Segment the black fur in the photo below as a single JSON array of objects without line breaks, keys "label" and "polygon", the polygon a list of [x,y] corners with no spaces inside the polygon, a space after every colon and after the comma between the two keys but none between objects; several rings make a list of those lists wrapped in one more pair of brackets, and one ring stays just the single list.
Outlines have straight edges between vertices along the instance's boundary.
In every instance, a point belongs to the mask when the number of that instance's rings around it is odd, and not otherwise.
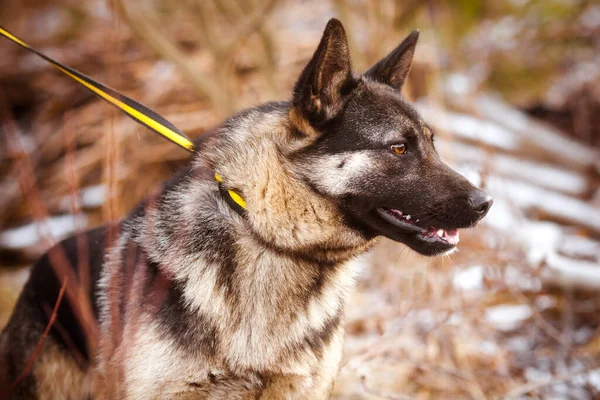
[{"label": "black fur", "polygon": [[[96,318],[98,313],[97,288],[97,283],[103,261],[107,240],[108,230],[106,226],[102,226],[63,240],[41,258],[32,268],[31,277],[23,289],[23,293],[16,308],[27,307],[29,313],[37,315],[41,325],[46,325],[50,317],[50,312],[54,307],[63,281],[57,277],[50,258],[50,253],[54,251],[61,251],[66,255],[70,267],[75,271],[78,278],[80,278],[81,254],[78,247],[81,242],[87,249],[88,260],[81,260],[89,264],[90,276],[90,287],[89,298]],[[72,343],[76,349],[85,359],[89,361],[88,342],[70,303],[65,296],[59,307],[56,322],[70,336],[66,338],[55,326],[50,330],[50,337],[68,349]],[[12,318],[19,317],[16,312]],[[9,326],[13,325],[9,322]]]},{"label": "black fur", "polygon": [[294,88],[293,104],[311,124],[318,126],[336,116],[342,106],[340,99],[356,85],[356,81],[352,75],[349,50],[344,28],[338,20],[332,19],[326,26],[323,36],[313,57],[301,74]]},{"label": "black fur", "polygon": [[[320,185],[318,179],[312,183],[315,191],[337,203],[344,213],[347,221],[369,237],[383,235],[406,244],[414,250],[426,255],[439,254],[454,247],[448,243],[427,241],[413,231],[405,229],[380,216],[383,209],[398,209],[428,229],[452,231],[474,225],[484,216],[491,205],[491,199],[440,160],[433,143],[434,132],[400,93],[409,71],[419,32],[413,32],[394,50],[360,77],[352,76],[343,32],[335,24],[327,28],[317,51],[297,82],[293,104],[317,131],[317,136],[311,145],[300,149],[290,156],[299,164],[305,166],[310,180],[312,164],[333,155],[340,156],[340,161],[336,167],[342,177],[347,160],[359,154],[369,157],[371,173],[360,174],[347,184],[346,193],[330,193],[328,186]],[[405,144],[407,151],[401,155],[393,153],[391,146]]]},{"label": "black fur", "polygon": [[184,351],[198,354],[201,353],[205,356],[211,357],[215,354],[219,345],[217,331],[210,319],[200,313],[193,310],[185,302],[182,292],[183,283],[173,282],[171,280],[169,289],[165,299],[163,301],[158,313],[156,314],[165,335],[169,335],[172,340]]},{"label": "black fur", "polygon": [[[331,19],[312,58],[298,78],[291,102],[272,102],[241,112],[226,121],[206,150],[162,187],[159,193],[146,199],[120,224],[97,228],[61,242],[36,263],[7,327],[2,335],[5,369],[11,382],[21,372],[45,327],[64,277],[57,277],[51,264],[54,253],[64,253],[75,274],[80,277],[83,265],[89,264],[91,286],[88,295],[96,318],[100,312],[98,280],[115,273],[116,299],[109,298],[103,306],[118,306],[118,320],[101,321],[117,336],[117,325],[126,326],[136,317],[130,310],[140,306],[150,313],[163,340],[184,353],[205,360],[206,382],[184,382],[197,393],[208,393],[213,389],[233,388],[258,394],[283,374],[273,362],[288,366],[312,353],[319,359],[336,357],[334,339],[341,329],[344,299],[353,277],[349,260],[368,249],[376,236],[384,236],[403,243],[422,254],[435,255],[451,249],[450,242],[429,241],[397,221],[384,217],[383,209],[399,209],[427,228],[452,230],[474,225],[488,210],[492,200],[441,161],[433,145],[433,132],[400,93],[409,72],[419,33],[414,32],[393,51],[361,76],[352,73],[348,44],[341,22]],[[91,361],[86,337],[70,302],[64,299],[48,341],[66,351],[82,353],[84,360]],[[228,201],[227,189],[259,194],[263,184],[268,186],[257,203],[274,213],[246,215]],[[252,161],[256,159],[286,175],[272,181],[255,172],[252,181],[244,182],[247,170],[228,159],[238,151]],[[222,304],[217,312],[227,312],[226,325],[203,307],[207,305],[188,293],[214,286]],[[253,147],[247,148],[246,133],[253,139],[258,132],[278,148],[263,147],[270,158],[265,162]],[[213,173],[224,166],[234,173],[245,173],[234,183],[215,183]],[[35,380],[31,374],[13,391],[14,396],[35,397]],[[109,254],[118,258],[103,265],[105,255],[122,228],[126,243]],[[224,363],[241,355],[255,363],[254,355],[265,355],[267,366],[249,366],[237,360],[224,367]],[[271,184],[279,186],[282,181],[295,188],[277,191],[278,198],[269,200]],[[201,285],[204,271],[215,272],[216,281]],[[246,301],[256,293],[242,293],[242,286],[261,293],[256,302]],[[238,368],[238,363],[249,371],[216,373],[224,368]],[[215,129],[196,142],[196,149],[202,149],[204,140],[215,135]],[[321,388],[330,388],[334,376],[324,375]],[[406,153],[394,153],[391,145],[405,144]],[[271,267],[285,279],[268,280]],[[183,356],[173,375],[188,368]],[[259,343],[239,342],[239,332]],[[279,353],[256,352],[252,349],[273,349],[277,344]],[[256,265],[245,265],[243,259],[260,259]],[[263,218],[263,224],[252,225],[252,218]],[[282,224],[265,228],[272,219]],[[313,374],[325,373],[315,364]],[[227,204],[243,217],[230,213]],[[288,325],[297,322],[292,335]],[[83,237],[87,243],[83,247],[78,245]],[[255,308],[260,319],[252,319]],[[163,260],[175,260],[171,266]],[[241,138],[235,135],[244,128]],[[265,136],[276,132],[282,136]],[[294,383],[286,383],[292,391]]]}]

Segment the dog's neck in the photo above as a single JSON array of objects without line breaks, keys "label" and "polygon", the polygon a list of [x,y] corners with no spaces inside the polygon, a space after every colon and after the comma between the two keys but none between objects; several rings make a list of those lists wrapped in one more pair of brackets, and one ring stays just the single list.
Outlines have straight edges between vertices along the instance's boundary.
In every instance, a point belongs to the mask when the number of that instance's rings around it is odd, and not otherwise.
[{"label": "dog's neck", "polygon": [[[333,334],[338,335],[346,296],[351,289],[357,272],[356,255],[365,252],[371,243],[363,242],[358,246],[332,247],[278,248],[264,235],[256,235],[255,226],[262,226],[252,219],[254,194],[248,197],[248,218],[244,218],[232,209],[222,197],[211,171],[207,168],[184,175],[129,226],[135,230],[131,237],[180,289],[181,302],[197,313],[227,341],[221,349],[231,368],[242,371],[246,368],[280,369],[289,364],[305,365],[315,362],[315,349],[308,345],[325,346]],[[263,205],[266,219],[273,216],[273,235],[277,223],[283,224],[284,232],[294,232],[282,215],[274,215]],[[295,205],[294,194],[286,192],[291,186],[274,192],[266,190],[267,196],[291,196],[285,199],[277,197],[283,204]],[[317,212],[310,215],[314,229],[327,229],[331,221],[319,220]],[[283,214],[291,212],[284,205]],[[333,239],[326,243],[336,244]]]},{"label": "dog's neck", "polygon": [[219,138],[206,146],[206,151],[197,157],[194,163],[195,168],[200,169],[210,166],[222,179],[222,186],[242,196],[245,202],[247,225],[257,239],[274,249],[293,252],[318,253],[329,252],[328,260],[339,261],[361,252],[368,241],[359,231],[348,225],[336,204],[318,193],[293,169],[285,153],[293,152],[294,146],[306,145],[290,133],[289,104],[281,103],[275,105],[276,109],[266,113],[256,110],[250,110],[235,117],[222,128]]},{"label": "dog's neck", "polygon": [[347,225],[335,208],[304,184],[282,172],[276,180],[270,180],[269,176],[275,176],[281,166],[272,163],[265,175],[263,185],[248,185],[245,189],[246,209],[241,210],[239,206],[235,207],[222,181],[215,181],[213,172],[208,166],[197,161],[190,172],[181,177],[145,210],[143,217],[138,217],[134,224],[139,242],[154,262],[169,264],[176,264],[183,258],[195,257],[195,249],[190,246],[191,237],[205,236],[202,230],[208,226],[200,224],[203,218],[218,219],[218,231],[214,233],[215,240],[219,240],[219,234],[226,232],[253,248],[259,248],[281,258],[311,263],[315,266],[341,264],[363,253],[374,244],[374,240],[368,240],[357,231]]},{"label": "dog's neck", "polygon": [[[281,369],[295,358],[314,363],[318,346],[326,346],[333,336],[339,336],[345,298],[352,287],[357,270],[355,259],[374,243],[347,225],[335,206],[290,171],[278,141],[285,135],[287,113],[283,111],[264,116],[240,115],[223,128],[223,133],[205,146],[188,169],[166,187],[159,197],[129,225],[133,239],[143,250],[146,256],[176,284],[179,302],[195,313],[226,341],[220,348],[230,367],[241,371],[245,368]],[[222,190],[230,189],[244,197],[246,208],[242,216],[229,204],[215,177],[215,173],[222,177]]]}]

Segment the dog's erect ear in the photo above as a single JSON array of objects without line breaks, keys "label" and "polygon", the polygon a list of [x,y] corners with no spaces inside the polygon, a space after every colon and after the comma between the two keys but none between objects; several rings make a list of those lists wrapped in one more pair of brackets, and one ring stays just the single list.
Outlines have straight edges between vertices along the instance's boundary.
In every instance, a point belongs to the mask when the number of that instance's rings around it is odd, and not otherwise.
[{"label": "dog's erect ear", "polygon": [[419,35],[419,31],[415,30],[396,48],[389,54],[369,69],[364,75],[379,82],[386,84],[400,91],[409,73],[411,67],[412,61]]},{"label": "dog's erect ear", "polygon": [[301,74],[294,88],[293,104],[296,111],[314,125],[327,121],[337,115],[343,108],[343,100],[345,93],[349,92],[352,79],[350,56],[348,44],[345,31],[340,21],[336,19],[331,19],[326,27],[319,45],[312,58]]}]

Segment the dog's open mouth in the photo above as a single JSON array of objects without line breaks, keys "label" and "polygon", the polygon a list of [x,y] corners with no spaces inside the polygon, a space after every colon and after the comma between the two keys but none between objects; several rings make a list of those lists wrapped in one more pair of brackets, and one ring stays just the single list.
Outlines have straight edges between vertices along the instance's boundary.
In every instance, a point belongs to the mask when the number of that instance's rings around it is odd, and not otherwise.
[{"label": "dog's open mouth", "polygon": [[377,212],[387,221],[409,232],[414,232],[420,240],[434,244],[442,244],[449,245],[453,247],[459,243],[459,234],[458,229],[447,230],[428,226],[421,225],[418,220],[413,219],[410,215],[406,214],[399,210],[391,208],[377,208]]}]

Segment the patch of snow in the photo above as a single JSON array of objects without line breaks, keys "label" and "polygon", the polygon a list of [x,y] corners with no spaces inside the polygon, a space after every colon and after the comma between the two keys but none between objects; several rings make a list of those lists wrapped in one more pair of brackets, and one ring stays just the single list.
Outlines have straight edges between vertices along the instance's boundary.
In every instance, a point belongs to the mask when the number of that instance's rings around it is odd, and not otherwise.
[{"label": "patch of snow", "polygon": [[[79,200],[82,208],[95,208],[101,206],[106,200],[106,186],[102,184],[85,187],[79,191]],[[62,198],[60,202],[60,208],[64,210],[71,210],[71,195],[67,195]]]},{"label": "patch of snow", "polygon": [[452,279],[452,282],[455,288],[467,291],[481,289],[483,286],[484,271],[484,267],[480,265],[476,265],[455,272]]},{"label": "patch of snow", "polygon": [[483,340],[480,344],[480,351],[484,354],[489,355],[491,356],[496,354],[499,353],[499,348],[497,344],[491,341],[487,340]]},{"label": "patch of snow", "polygon": [[520,145],[524,143],[537,147],[552,156],[568,164],[582,168],[587,168],[592,165],[597,165],[600,158],[598,151],[588,146],[583,145],[565,136],[556,129],[532,119],[524,113],[507,104],[497,96],[487,95],[480,95],[472,103],[475,113],[492,122],[498,124],[498,129],[508,129],[513,136],[513,140],[517,141]]},{"label": "patch of snow", "polygon": [[530,265],[537,265],[549,254],[555,251],[562,236],[562,230],[560,226],[550,222],[528,221],[521,224],[515,232],[515,236],[512,238],[514,242],[519,243],[526,244],[527,252],[527,260]]},{"label": "patch of snow", "polygon": [[[146,97],[150,97],[150,102],[155,101],[171,87],[177,71],[175,65],[164,61],[160,61],[155,63],[145,76],[145,83]],[[157,87],[162,88],[157,91]]]},{"label": "patch of snow", "polygon": [[581,25],[581,27],[592,31],[600,28],[600,5],[593,5],[583,12],[579,19],[579,24],[575,25],[577,26]]},{"label": "patch of snow", "polygon": [[33,153],[38,147],[33,135],[25,134],[20,130],[19,130],[16,137],[19,142],[18,147],[19,150],[29,154]]},{"label": "patch of snow", "polygon": [[527,337],[519,335],[515,337],[510,338],[506,343],[506,349],[512,352],[516,353],[531,352],[531,344]]},{"label": "patch of snow", "polygon": [[473,167],[473,165],[468,165],[462,164],[454,166],[454,170],[464,176],[468,180],[476,187],[480,187],[482,183],[482,176],[481,171],[477,168]]},{"label": "patch of snow", "polygon": [[512,16],[505,16],[495,23],[493,24],[489,33],[490,38],[500,50],[510,50],[515,48],[519,41],[517,37],[519,33],[522,29],[523,23]]},{"label": "patch of snow", "polygon": [[502,232],[507,232],[513,230],[515,226],[521,222],[518,214],[519,210],[512,206],[501,196],[495,196],[492,194],[494,201],[493,205],[484,219],[483,218],[482,224],[490,227],[495,230]]},{"label": "patch of snow", "polygon": [[85,188],[81,190],[81,203],[83,207],[98,207],[105,203],[106,197],[106,185],[93,185]]},{"label": "patch of snow", "polygon": [[430,309],[421,309],[417,310],[413,310],[409,311],[406,315],[401,318],[397,318],[398,322],[397,328],[403,329],[401,328],[407,326],[410,324],[414,323],[418,324],[419,328],[425,331],[429,331],[435,327],[437,323],[438,318],[436,314]]},{"label": "patch of snow", "polygon": [[424,118],[435,127],[443,130],[464,140],[476,142],[484,144],[508,151],[515,150],[518,148],[518,141],[516,135],[512,132],[496,123],[480,119],[468,114],[451,112],[439,109],[435,109],[423,102],[417,102],[415,105]]},{"label": "patch of snow", "polygon": [[600,391],[600,368],[589,372],[588,376],[588,380],[589,384],[593,386],[597,391]]},{"label": "patch of snow", "polygon": [[[64,28],[64,26],[68,26],[71,18],[70,14],[65,10],[46,7],[38,10],[38,13],[35,19],[35,23],[32,27],[33,34],[37,36],[46,36],[51,37],[57,34],[59,30]],[[30,36],[32,32],[29,32]]]},{"label": "patch of snow", "polygon": [[571,259],[554,253],[549,253],[545,260],[546,268],[542,269],[541,276],[546,283],[554,283],[558,284],[562,287],[566,287],[587,288],[593,290],[600,288],[600,265],[597,263]]},{"label": "patch of snow", "polygon": [[36,244],[44,236],[40,233],[44,232],[56,239],[60,239],[74,232],[79,228],[87,225],[87,217],[84,215],[70,215],[65,215],[49,217],[39,223],[33,222],[19,227],[6,230],[0,232],[0,245],[5,248],[16,249],[25,248]]},{"label": "patch of snow", "polygon": [[581,200],[566,195],[541,188],[526,183],[494,176],[490,176],[486,181],[486,190],[494,197],[503,197],[507,199],[516,206],[524,210],[533,209],[548,215],[551,215],[565,222],[578,224],[595,232],[600,232],[600,209]]},{"label": "patch of snow", "polygon": [[569,171],[563,168],[559,168],[544,164],[531,162],[517,158],[499,155],[494,157],[492,166],[496,172],[502,175],[517,177],[540,186],[554,190],[578,195],[584,193],[588,187],[588,183],[586,177],[579,174]]},{"label": "patch of snow", "polygon": [[532,367],[527,367],[524,372],[525,379],[532,382],[546,382],[550,381],[553,377],[551,373],[547,371],[540,370]]},{"label": "patch of snow", "polygon": [[504,281],[507,285],[511,287],[518,288],[524,291],[535,292],[541,290],[541,283],[539,279],[535,277],[525,277],[522,268],[512,265],[507,265],[503,271],[503,275]]},{"label": "patch of snow", "polygon": [[153,66],[150,72],[150,76],[154,79],[161,81],[167,82],[173,79],[173,75],[176,73],[176,69],[174,65],[170,63],[163,61],[157,61]]},{"label": "patch of snow", "polygon": [[445,82],[445,89],[448,93],[450,95],[462,97],[466,96],[470,94],[475,90],[475,86],[473,85],[473,81],[463,74],[453,73],[449,74]]},{"label": "patch of snow", "polygon": [[[452,165],[465,166],[471,170],[484,167],[492,171],[496,175],[522,180],[549,189],[574,195],[583,195],[589,190],[587,178],[582,174],[549,164],[540,162],[534,162],[513,156],[496,153],[490,153],[476,146],[441,138],[436,141],[436,147],[445,161]],[[480,182],[480,176],[476,179]]]},{"label": "patch of snow", "polygon": [[509,331],[518,328],[521,324],[532,316],[533,312],[530,306],[522,304],[524,305],[500,305],[487,308],[484,314],[484,319],[493,325],[498,329],[504,331]]},{"label": "patch of snow", "polygon": [[[549,397],[548,400],[559,400],[568,399],[567,395],[573,395],[575,394],[574,390],[565,383],[561,382],[557,382],[557,383],[552,385],[553,396]],[[575,395],[578,400],[582,398],[579,396]],[[552,380],[547,381],[550,383]]]},{"label": "patch of snow", "polygon": [[554,297],[547,295],[541,295],[536,297],[535,302],[536,307],[541,311],[551,308],[557,305],[557,302]]},{"label": "patch of snow", "polygon": [[[558,160],[560,164],[572,166],[576,170],[588,169],[592,167],[599,168],[600,153],[591,147],[587,147],[563,135],[560,131],[535,120],[524,113],[510,106],[496,96],[486,95],[480,95],[470,101],[457,97],[456,105],[470,112],[468,113],[454,112],[435,107],[422,100],[416,101],[415,106],[425,119],[435,127],[465,141],[486,145],[510,152],[542,153],[546,159]],[[473,113],[482,117],[473,117]]]},{"label": "patch of snow", "polygon": [[559,244],[558,252],[566,256],[594,259],[600,262],[600,242],[594,240],[589,238],[575,235],[563,235],[562,239]]},{"label": "patch of snow", "polygon": [[101,19],[108,20],[113,14],[107,5],[107,3],[102,1],[98,2],[91,2],[86,9],[93,16]]},{"label": "patch of snow", "polygon": [[581,328],[576,330],[573,335],[573,339],[574,343],[579,344],[584,344],[589,342],[593,337],[596,331],[589,326],[585,326]]},{"label": "patch of snow", "polygon": [[24,133],[21,129],[17,129],[14,138],[18,143],[16,143],[13,145],[2,146],[0,149],[0,157],[10,157],[13,150],[16,152],[22,152],[30,155],[33,151],[37,150],[36,142],[32,135]]},{"label": "patch of snow", "polygon": [[459,324],[463,322],[463,317],[462,313],[452,313],[448,319],[446,323],[446,324],[458,326]]}]

